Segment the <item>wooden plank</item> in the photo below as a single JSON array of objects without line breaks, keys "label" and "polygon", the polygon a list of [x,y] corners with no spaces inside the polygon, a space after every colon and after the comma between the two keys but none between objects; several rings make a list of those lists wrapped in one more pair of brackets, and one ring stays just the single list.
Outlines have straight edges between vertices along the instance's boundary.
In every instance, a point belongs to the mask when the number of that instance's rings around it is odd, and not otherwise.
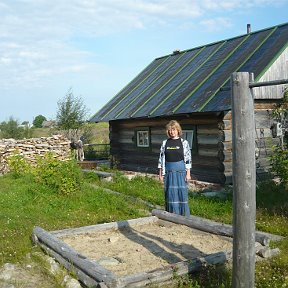
[{"label": "wooden plank", "polygon": [[232,123],[230,119],[228,120],[224,120],[223,119],[222,124],[219,124],[219,128],[223,130],[231,130],[232,128]]},{"label": "wooden plank", "polygon": [[223,141],[232,141],[232,130],[223,130],[224,134],[223,139]]},{"label": "wooden plank", "polygon": [[[65,259],[59,254],[55,252],[55,251],[44,244],[40,242],[37,242],[37,246],[38,244],[46,253],[52,257],[64,267],[69,271],[77,276],[77,279],[81,281],[85,286],[86,287],[99,287],[108,288],[104,282],[99,282],[85,274],[82,270],[76,267],[73,262],[68,261]],[[101,285],[101,286],[98,285],[102,284]]]},{"label": "wooden plank", "polygon": [[264,101],[262,100],[255,99],[254,104],[255,111],[256,110],[260,109],[267,110],[274,110],[275,108],[275,103],[279,103],[279,100],[275,99],[271,100],[265,99]]},{"label": "wooden plank", "polygon": [[197,128],[197,134],[200,135],[205,134],[203,135],[208,134],[208,135],[212,134],[218,136],[216,135],[221,135],[221,131],[223,130],[220,130],[217,124],[219,123],[215,123],[215,125],[198,125]]},{"label": "wooden plank", "polygon": [[198,155],[202,156],[217,157],[218,157],[219,151],[215,149],[199,148],[198,149]]},{"label": "wooden plank", "polygon": [[[233,156],[232,151],[224,151],[223,154],[222,154],[219,153],[218,157],[223,161],[229,162],[227,161],[232,161]],[[223,159],[221,156],[223,155]]]},{"label": "wooden plank", "polygon": [[91,262],[84,256],[80,254],[65,243],[50,233],[39,227],[35,227],[33,230],[33,239],[41,243],[54,251],[58,254],[68,262],[73,263],[73,265],[91,278],[97,282],[105,282],[108,287],[115,287],[117,280],[116,276],[110,271],[95,262]]},{"label": "wooden plank", "polygon": [[232,141],[227,141],[223,142],[218,142],[218,149],[224,151],[232,151]]},{"label": "wooden plank", "polygon": [[101,224],[92,225],[76,228],[71,228],[60,230],[51,231],[50,233],[58,237],[62,237],[64,236],[81,234],[90,232],[94,232],[101,231],[109,229],[119,229],[127,227],[135,227],[141,225],[143,225],[156,222],[159,219],[155,216],[152,216],[148,217],[144,217],[140,218],[121,221],[105,223]]},{"label": "wooden plank", "polygon": [[213,144],[217,145],[219,141],[223,141],[224,139],[224,137],[220,138],[222,137],[219,135],[212,135],[204,134],[206,135],[202,134],[204,135],[197,135],[197,141],[199,145],[203,144],[205,145],[209,144]]},{"label": "wooden plank", "polygon": [[213,183],[215,183],[224,184],[226,180],[224,173],[224,172],[217,171],[209,169],[202,169],[193,166],[192,169],[191,173],[192,173],[194,179],[198,180]]},{"label": "wooden plank", "polygon": [[[161,219],[166,220],[171,222],[185,225],[192,228],[219,235],[227,236],[232,237],[233,235],[233,229],[232,225],[225,224],[213,221],[199,217],[194,216],[186,217],[179,215],[160,210],[154,209],[152,211],[152,215],[156,216]],[[257,231],[256,234],[256,241],[266,246],[269,244],[270,240],[266,233],[261,232]]]},{"label": "wooden plank", "polygon": [[197,271],[204,267],[208,265],[215,265],[219,264],[224,263],[232,259],[232,252],[219,252],[215,253],[202,257],[195,257],[195,258],[168,265],[165,267],[152,271],[134,274],[135,275],[130,275],[119,278],[119,287],[143,287],[150,284],[160,284],[168,281],[173,279],[176,275],[180,276]]},{"label": "wooden plank", "polygon": [[179,116],[175,115],[172,117],[150,118],[137,119],[129,120],[124,120],[110,121],[110,126],[113,130],[118,131],[116,130],[125,128],[128,129],[132,129],[138,127],[143,127],[147,126],[151,127],[164,127],[169,121],[173,119],[178,121],[182,125],[190,124],[191,125],[212,124],[219,121],[219,113],[203,113],[202,112],[200,116],[198,112],[194,114],[189,114],[189,117],[185,116]]}]

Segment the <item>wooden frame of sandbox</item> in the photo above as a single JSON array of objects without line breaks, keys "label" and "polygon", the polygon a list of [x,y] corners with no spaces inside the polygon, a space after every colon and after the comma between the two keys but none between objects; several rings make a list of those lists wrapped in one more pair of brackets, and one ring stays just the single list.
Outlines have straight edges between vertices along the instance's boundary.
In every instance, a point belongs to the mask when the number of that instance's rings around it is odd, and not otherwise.
[{"label": "wooden frame of sandbox", "polygon": [[[39,227],[33,228],[32,238],[33,242],[39,246],[68,270],[76,275],[79,281],[87,287],[117,288],[128,287],[143,287],[149,284],[163,283],[173,280],[173,277],[188,274],[198,270],[205,265],[214,265],[227,262],[232,259],[232,251],[223,251],[207,255],[204,257],[197,257],[189,260],[178,262],[173,265],[169,264],[165,267],[146,272],[118,277],[111,271],[102,266],[96,262],[90,260],[76,251],[58,238],[67,235],[75,235],[84,233],[101,231],[112,228],[117,229],[129,226],[142,225],[157,221],[160,219],[174,223],[185,225],[192,228],[218,235],[232,237],[232,226],[193,216],[185,217],[155,209],[152,212],[152,216],[124,221],[114,222],[95,225],[49,232]],[[255,253],[264,257],[269,257],[273,255],[273,251],[269,247],[269,240],[280,240],[281,237],[257,231],[255,234],[256,241],[255,246]]]}]

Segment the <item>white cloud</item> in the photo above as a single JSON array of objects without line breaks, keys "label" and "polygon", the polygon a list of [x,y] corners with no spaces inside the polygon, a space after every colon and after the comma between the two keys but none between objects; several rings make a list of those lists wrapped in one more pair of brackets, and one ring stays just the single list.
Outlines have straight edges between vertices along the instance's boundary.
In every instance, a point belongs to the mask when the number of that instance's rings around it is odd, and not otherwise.
[{"label": "white cloud", "polygon": [[222,10],[228,10],[239,9],[241,10],[256,7],[262,7],[262,8],[266,6],[277,6],[282,5],[286,3],[287,5],[287,0],[249,0],[251,1],[243,0],[242,1],[236,0],[220,0],[216,1],[212,0],[203,0],[202,4],[205,9],[221,11]]},{"label": "white cloud", "polygon": [[206,30],[212,32],[219,31],[232,26],[231,20],[228,18],[219,17],[219,18],[208,19],[200,21],[200,25]]},{"label": "white cloud", "polygon": [[[93,52],[89,52],[87,47],[80,48],[75,45],[78,38],[87,39],[93,39],[113,34],[117,36],[122,33],[147,29],[150,27],[167,26],[181,29],[197,27],[198,23],[208,31],[214,31],[231,27],[232,23],[228,15],[222,16],[226,10],[239,9],[264,5],[279,5],[287,0],[254,0],[249,1],[223,0],[102,0],[20,0],[16,1],[0,0],[0,86],[8,88],[17,85],[24,87],[40,86],[54,75],[63,75],[69,73],[81,73],[88,71],[95,74],[99,66],[95,61],[97,50],[96,45]],[[210,11],[216,11],[218,15],[211,16]]]}]

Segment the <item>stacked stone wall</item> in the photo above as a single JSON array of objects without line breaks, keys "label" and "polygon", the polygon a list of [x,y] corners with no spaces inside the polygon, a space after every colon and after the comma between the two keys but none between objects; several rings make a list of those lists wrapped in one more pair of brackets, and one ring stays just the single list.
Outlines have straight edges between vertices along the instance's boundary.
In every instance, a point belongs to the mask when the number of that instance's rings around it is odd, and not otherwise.
[{"label": "stacked stone wall", "polygon": [[61,135],[54,135],[50,137],[35,138],[18,140],[12,139],[0,139],[0,174],[4,174],[9,172],[8,158],[14,154],[21,155],[31,163],[35,163],[38,156],[44,155],[48,152],[52,152],[54,155],[54,157],[60,160],[66,160],[71,157],[70,142],[67,138]]}]

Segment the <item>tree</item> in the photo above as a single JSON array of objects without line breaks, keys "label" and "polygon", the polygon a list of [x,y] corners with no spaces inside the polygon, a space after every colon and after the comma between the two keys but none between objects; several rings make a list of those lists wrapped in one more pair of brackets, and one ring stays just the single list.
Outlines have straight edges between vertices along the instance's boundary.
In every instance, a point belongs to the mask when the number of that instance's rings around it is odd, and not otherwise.
[{"label": "tree", "polygon": [[279,137],[281,141],[279,145],[274,146],[273,153],[270,157],[271,165],[272,165],[271,170],[273,172],[279,177],[281,183],[285,185],[288,190],[288,88],[285,87],[282,101],[277,105],[273,111],[272,115],[277,122],[281,124],[280,128],[281,132]]},{"label": "tree", "polygon": [[80,129],[85,123],[88,111],[81,97],[75,97],[73,94],[72,89],[69,89],[65,97],[59,100],[57,104],[58,105],[58,109],[56,117],[57,125],[59,129],[64,130],[64,134],[70,139],[75,140],[80,137],[79,132],[80,134]]},{"label": "tree", "polygon": [[33,121],[33,126],[37,128],[41,128],[43,123],[43,122],[47,120],[45,116],[41,115],[39,115],[35,117]]},{"label": "tree", "polygon": [[[6,123],[5,121],[1,123],[1,128],[0,126],[1,132],[1,137],[8,139],[6,138],[22,139],[25,135],[25,138],[28,134],[27,135],[27,128],[26,130],[22,127],[20,127],[18,121],[11,116],[10,116],[9,120]],[[25,131],[26,133],[24,133]]]}]

